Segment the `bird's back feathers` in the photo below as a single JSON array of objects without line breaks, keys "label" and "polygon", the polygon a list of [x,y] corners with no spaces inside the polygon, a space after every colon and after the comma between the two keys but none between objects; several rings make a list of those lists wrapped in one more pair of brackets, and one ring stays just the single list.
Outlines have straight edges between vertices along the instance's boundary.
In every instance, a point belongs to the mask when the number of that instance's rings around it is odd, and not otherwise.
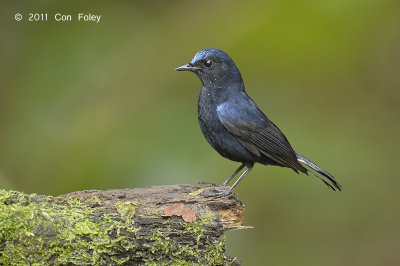
[{"label": "bird's back feathers", "polygon": [[297,172],[307,173],[307,171],[298,161],[295,152],[287,139],[275,124],[272,123],[248,96],[247,101],[241,99],[237,100],[230,100],[218,106],[217,111],[219,119],[228,131],[236,137],[243,146],[251,152],[259,157],[259,163],[270,164],[271,160],[277,165],[288,167]]}]

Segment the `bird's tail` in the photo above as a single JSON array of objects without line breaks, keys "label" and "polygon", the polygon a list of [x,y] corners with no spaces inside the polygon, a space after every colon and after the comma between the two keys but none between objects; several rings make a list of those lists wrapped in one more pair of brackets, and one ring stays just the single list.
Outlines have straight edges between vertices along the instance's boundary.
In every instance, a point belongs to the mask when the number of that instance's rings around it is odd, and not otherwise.
[{"label": "bird's tail", "polygon": [[296,152],[297,158],[297,160],[305,165],[307,169],[307,172],[309,172],[316,176],[328,186],[335,191],[337,188],[340,192],[342,190],[342,186],[336,181],[332,175],[308,159],[304,156]]}]

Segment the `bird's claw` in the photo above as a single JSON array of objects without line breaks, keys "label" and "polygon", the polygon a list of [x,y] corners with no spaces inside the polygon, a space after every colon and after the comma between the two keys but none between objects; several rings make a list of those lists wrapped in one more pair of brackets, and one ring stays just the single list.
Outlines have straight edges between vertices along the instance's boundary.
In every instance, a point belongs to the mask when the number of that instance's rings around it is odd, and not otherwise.
[{"label": "bird's claw", "polygon": [[225,190],[221,189],[213,189],[213,190],[207,193],[203,193],[203,196],[207,198],[219,198],[227,196],[230,196],[234,198],[236,202],[237,202],[241,205],[243,205],[242,203],[230,189]]},{"label": "bird's claw", "polygon": [[213,191],[208,193],[203,196],[208,198],[212,197],[215,198],[219,198],[227,196],[232,193],[231,192],[228,188],[228,190],[214,189],[215,190],[211,190]]}]

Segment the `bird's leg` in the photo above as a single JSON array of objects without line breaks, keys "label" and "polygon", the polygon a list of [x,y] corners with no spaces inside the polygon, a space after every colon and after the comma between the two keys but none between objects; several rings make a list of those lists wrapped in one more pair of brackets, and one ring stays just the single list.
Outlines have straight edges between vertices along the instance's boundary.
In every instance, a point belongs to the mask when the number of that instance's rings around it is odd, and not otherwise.
[{"label": "bird's leg", "polygon": [[225,180],[221,186],[225,186],[236,176],[238,172],[242,170],[244,168],[245,164],[243,164],[238,168],[237,168],[235,172],[227,179]]},{"label": "bird's leg", "polygon": [[[250,164],[252,165],[247,165],[247,168],[242,174],[235,182],[230,188],[227,193],[228,194],[232,192],[232,191],[243,178],[253,169],[254,164]],[[242,166],[244,166],[243,164]]]},{"label": "bird's leg", "polygon": [[[215,193],[203,195],[206,197],[213,197],[217,198],[222,197],[229,195],[232,191],[237,185],[253,168],[254,164],[250,164],[246,166],[248,167],[228,190],[217,190]],[[244,163],[237,171],[237,172],[241,170],[245,165]],[[231,177],[230,178],[231,180]],[[229,183],[229,180],[228,181]]]}]

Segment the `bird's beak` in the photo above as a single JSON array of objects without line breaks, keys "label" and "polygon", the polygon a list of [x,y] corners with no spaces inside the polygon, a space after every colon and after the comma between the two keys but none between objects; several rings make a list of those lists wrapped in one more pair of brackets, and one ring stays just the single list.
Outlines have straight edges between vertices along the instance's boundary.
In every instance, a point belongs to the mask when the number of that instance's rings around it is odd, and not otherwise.
[{"label": "bird's beak", "polygon": [[177,71],[189,71],[194,72],[198,70],[200,68],[190,65],[192,64],[187,64],[180,66],[175,69]]}]

